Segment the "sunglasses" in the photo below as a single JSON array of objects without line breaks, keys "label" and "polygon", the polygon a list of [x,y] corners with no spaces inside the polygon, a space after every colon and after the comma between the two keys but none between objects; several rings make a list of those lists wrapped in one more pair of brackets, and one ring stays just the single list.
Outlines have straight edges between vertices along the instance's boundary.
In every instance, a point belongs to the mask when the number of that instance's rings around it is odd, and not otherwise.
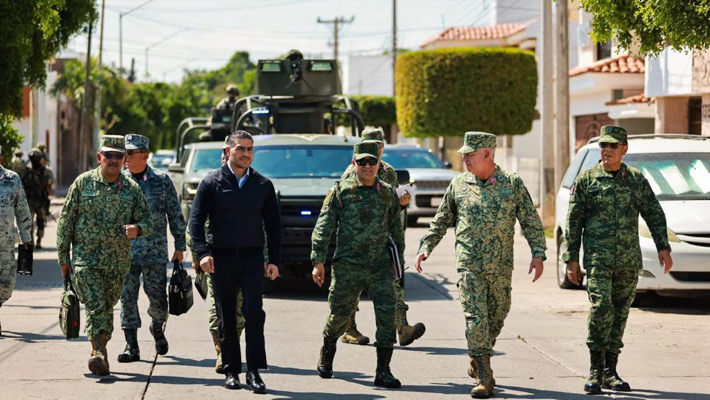
[{"label": "sunglasses", "polygon": [[360,166],[364,166],[368,165],[373,166],[377,165],[378,161],[378,159],[377,159],[369,157],[357,160],[356,159],[356,164]]},{"label": "sunglasses", "polygon": [[134,149],[130,150],[126,150],[126,155],[131,156],[135,154],[139,154],[146,153],[146,151],[137,149],[133,150]]},{"label": "sunglasses", "polygon": [[110,160],[114,159],[121,160],[124,158],[124,154],[123,153],[111,152],[101,152],[101,153],[105,158]]},{"label": "sunglasses", "polygon": [[599,146],[601,148],[605,148],[609,147],[612,149],[618,149],[619,145],[619,143],[600,143]]}]

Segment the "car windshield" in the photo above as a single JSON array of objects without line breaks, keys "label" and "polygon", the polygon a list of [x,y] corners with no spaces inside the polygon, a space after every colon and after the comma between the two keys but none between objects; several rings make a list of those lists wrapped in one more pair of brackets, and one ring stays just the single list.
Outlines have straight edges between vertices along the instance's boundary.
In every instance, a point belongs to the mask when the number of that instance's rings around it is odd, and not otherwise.
[{"label": "car windshield", "polygon": [[152,159],[151,160],[151,164],[156,168],[167,170],[168,165],[172,162],[174,156],[167,154],[161,155],[163,154],[159,155],[153,155]]},{"label": "car windshield", "polygon": [[[353,150],[351,146],[307,146],[266,146],[255,148],[255,152],[252,167],[265,176],[271,178],[339,178],[351,162]],[[210,170],[219,168],[221,163],[221,149],[198,149],[195,153],[191,171],[195,172],[203,170]]]},{"label": "car windshield", "polygon": [[[658,200],[710,200],[710,153],[648,153],[646,154],[628,154],[623,159],[624,163],[640,170],[647,179]],[[590,168],[600,160],[599,149],[592,149],[586,159],[581,171]]]},{"label": "car windshield", "polygon": [[424,149],[408,149],[386,148],[383,154],[382,159],[393,166],[396,169],[421,168],[445,168],[444,164],[432,153]]}]

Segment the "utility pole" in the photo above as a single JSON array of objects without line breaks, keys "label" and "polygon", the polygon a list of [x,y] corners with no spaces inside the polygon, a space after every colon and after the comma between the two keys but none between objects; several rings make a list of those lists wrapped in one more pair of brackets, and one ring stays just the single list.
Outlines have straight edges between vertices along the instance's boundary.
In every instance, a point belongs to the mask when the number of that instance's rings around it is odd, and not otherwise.
[{"label": "utility pole", "polygon": [[90,84],[91,62],[91,49],[92,25],[88,24],[88,39],[86,65],[84,87],[84,94],[82,98],[82,106],[80,119],[79,144],[79,160],[78,165],[80,174],[86,170],[87,154],[87,147],[86,138],[89,138],[88,108],[90,97],[90,92],[89,88]]},{"label": "utility pole", "polygon": [[317,19],[317,23],[333,24],[334,30],[334,44],[333,42],[334,50],[334,58],[338,63],[338,47],[339,43],[338,39],[339,29],[339,24],[346,23],[351,23],[355,20],[353,15],[349,20],[346,20],[342,17],[335,18],[331,20],[322,20],[319,16]]},{"label": "utility pole", "polygon": [[556,6],[556,25],[557,29],[556,54],[556,84],[555,109],[556,113],[555,146],[556,155],[555,172],[555,187],[559,187],[566,171],[569,165],[570,155],[569,120],[569,54],[568,31],[569,27],[568,16],[568,0],[559,0],[555,2]]},{"label": "utility pole", "polygon": [[555,163],[553,115],[553,55],[552,38],[553,34],[552,23],[552,0],[541,0],[542,4],[542,69],[542,80],[541,84],[542,96],[541,129],[542,128],[540,148],[541,159],[540,166],[541,173],[540,186],[540,205],[542,213],[542,222],[545,227],[553,226],[555,219],[555,180],[554,173]]},{"label": "utility pole", "polygon": [[396,96],[396,69],[397,47],[397,0],[393,0],[393,11],[392,9],[393,16],[392,39],[392,79],[393,89],[392,96]]},{"label": "utility pole", "polygon": [[[102,90],[101,81],[97,81],[97,86],[95,102],[94,119],[96,122],[94,129],[93,140],[93,147],[95,152],[98,152],[101,129],[101,122]],[[97,70],[100,75],[102,68],[102,54],[103,44],[104,24],[105,0],[102,0],[101,5],[100,37],[98,58],[97,65]]]}]

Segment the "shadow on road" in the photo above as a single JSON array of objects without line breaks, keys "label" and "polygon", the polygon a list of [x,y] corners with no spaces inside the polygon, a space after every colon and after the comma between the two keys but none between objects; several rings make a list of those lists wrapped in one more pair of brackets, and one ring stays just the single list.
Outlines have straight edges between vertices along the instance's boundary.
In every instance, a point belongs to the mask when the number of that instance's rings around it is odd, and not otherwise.
[{"label": "shadow on road", "polygon": [[706,294],[690,297],[676,297],[660,296],[654,293],[644,293],[640,299],[640,303],[637,308],[644,311],[658,313],[697,315],[710,315],[710,296]]},{"label": "shadow on road", "polygon": [[506,385],[499,385],[495,387],[495,394],[499,397],[510,399],[587,399],[600,398],[600,396],[609,395],[618,400],[664,399],[673,400],[699,400],[709,398],[706,394],[658,391],[650,390],[635,390],[631,392],[614,392],[606,389],[601,395],[593,396],[581,392],[583,386],[580,382],[580,393],[571,393]]}]

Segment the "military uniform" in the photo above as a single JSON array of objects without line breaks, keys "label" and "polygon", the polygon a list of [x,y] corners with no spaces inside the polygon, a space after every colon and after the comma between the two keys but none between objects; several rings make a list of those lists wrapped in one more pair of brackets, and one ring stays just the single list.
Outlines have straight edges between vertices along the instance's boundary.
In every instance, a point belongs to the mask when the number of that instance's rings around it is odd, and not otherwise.
[{"label": "military uniform", "polygon": [[[623,346],[622,338],[638,280],[638,270],[643,266],[638,234],[638,218],[640,213],[649,228],[658,251],[670,250],[664,213],[647,180],[639,170],[622,163],[620,169],[613,172],[605,170],[600,163],[579,175],[570,191],[570,200],[565,237],[568,249],[562,257],[565,262],[579,262],[579,251],[583,242],[584,250],[584,264],[587,271],[587,290],[591,306],[588,321],[587,347],[593,352],[604,352],[607,358],[617,358]],[[626,131],[619,127],[604,126],[600,143],[627,143]]]},{"label": "military uniform", "polygon": [[[333,260],[329,298],[330,313],[323,330],[324,348],[331,347],[334,356],[336,340],[345,332],[350,317],[356,309],[360,293],[366,288],[374,304],[377,330],[374,346],[378,348],[378,368],[385,363],[389,374],[389,363],[395,338],[394,310],[395,304],[393,277],[387,245],[388,236],[392,237],[399,249],[400,260],[404,260],[404,237],[400,216],[400,208],[396,192],[390,185],[377,178],[373,186],[364,186],[356,176],[337,182],[330,190],[325,200],[313,233],[311,258],[314,264],[324,263],[331,237],[335,232],[336,248]],[[378,158],[377,143],[362,142],[355,145],[355,157],[367,157]],[[325,364],[322,356],[319,368]],[[332,356],[330,362],[332,371]]]},{"label": "military uniform", "polygon": [[[166,230],[168,225],[173,236],[176,251],[186,251],[186,246],[184,233],[186,224],[183,217],[175,188],[167,174],[146,165],[145,171],[139,176],[132,174],[130,170],[124,169],[123,176],[139,186],[147,202],[154,224],[152,235],[139,237],[131,240],[131,266],[126,276],[121,298],[121,328],[126,331],[127,341],[133,341],[127,337],[141,327],[141,320],[138,308],[138,301],[141,273],[143,276],[144,290],[149,300],[148,314],[152,320],[153,333],[162,328],[168,317],[168,310],[166,264],[169,260]],[[125,137],[126,150],[148,149],[148,138],[142,135],[130,134]],[[167,352],[167,341],[164,342],[158,352]]]},{"label": "military uniform", "polygon": [[[124,224],[137,224],[141,230],[141,237],[149,236],[153,230],[153,223],[147,203],[140,187],[135,182],[124,175],[120,175],[116,182],[110,183],[105,180],[99,167],[79,176],[70,187],[57,228],[57,240],[58,260],[60,264],[71,263],[75,268],[72,278],[79,296],[86,309],[86,332],[89,339],[95,340],[102,334],[106,336],[106,340],[110,339],[113,329],[113,308],[120,298],[125,278],[131,264],[131,242],[125,234]],[[108,147],[115,151],[123,151],[123,136],[102,136],[102,147]],[[72,252],[70,259],[70,247]]]},{"label": "military uniform", "polygon": [[[42,164],[42,153],[37,149],[32,149],[29,154],[32,165],[24,170],[21,176],[33,222],[36,216],[37,234],[36,248],[41,250],[41,240],[44,235],[44,229],[46,225],[46,218],[49,213],[49,207],[50,203],[49,198],[54,175]],[[34,236],[34,231],[31,235]]]},{"label": "military uniform", "polygon": [[23,243],[31,242],[32,238],[31,233],[32,220],[23,188],[17,173],[3,168],[0,164],[0,307],[10,298],[15,286],[17,266],[13,251],[17,235],[16,222]]},{"label": "military uniform", "polygon": [[27,167],[26,163],[27,162],[22,159],[23,152],[21,151],[17,151],[14,155],[11,161],[10,165],[10,169],[17,173],[21,177],[24,171]]}]

